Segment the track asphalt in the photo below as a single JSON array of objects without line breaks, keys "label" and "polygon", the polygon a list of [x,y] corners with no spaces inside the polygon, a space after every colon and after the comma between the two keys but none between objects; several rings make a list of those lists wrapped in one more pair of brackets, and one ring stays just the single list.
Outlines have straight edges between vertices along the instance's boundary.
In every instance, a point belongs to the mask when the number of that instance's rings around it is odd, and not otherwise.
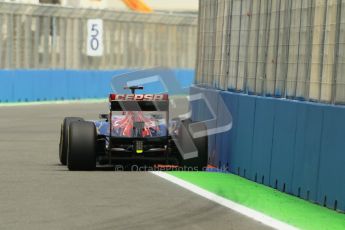
[{"label": "track asphalt", "polygon": [[58,145],[61,120],[66,116],[81,116],[87,119],[97,119],[99,113],[107,113],[107,103],[72,103],[65,104],[18,106],[0,107],[0,223],[1,229],[95,229],[226,229],[267,229],[269,228],[255,221],[201,197],[147,172],[120,172],[101,170],[90,172],[70,172],[58,162]]}]

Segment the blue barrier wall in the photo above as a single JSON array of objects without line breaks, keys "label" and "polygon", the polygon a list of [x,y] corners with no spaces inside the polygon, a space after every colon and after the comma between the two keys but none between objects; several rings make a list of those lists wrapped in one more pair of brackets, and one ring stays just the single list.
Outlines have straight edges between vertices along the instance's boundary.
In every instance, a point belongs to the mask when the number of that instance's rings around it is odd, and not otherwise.
[{"label": "blue barrier wall", "polygon": [[[229,165],[230,172],[277,189],[331,208],[345,211],[345,107],[265,97],[247,95],[238,93],[192,87],[192,93],[205,92],[207,98],[213,103],[217,95],[223,99],[233,118],[233,128],[228,132],[217,134],[210,138],[210,162],[217,166]],[[192,103],[193,119],[201,121],[205,119],[206,107],[198,103]]]},{"label": "blue barrier wall", "polygon": [[[124,70],[100,71],[59,70],[0,70],[0,103],[9,102],[41,101],[60,100],[70,100],[88,98],[106,98],[111,91],[110,83],[113,76],[119,75],[133,70]],[[182,87],[188,87],[192,84],[194,77],[194,70],[184,69],[177,69],[179,70],[174,70],[177,80]],[[155,89],[158,91],[163,88],[157,83],[150,91],[153,94]]]}]

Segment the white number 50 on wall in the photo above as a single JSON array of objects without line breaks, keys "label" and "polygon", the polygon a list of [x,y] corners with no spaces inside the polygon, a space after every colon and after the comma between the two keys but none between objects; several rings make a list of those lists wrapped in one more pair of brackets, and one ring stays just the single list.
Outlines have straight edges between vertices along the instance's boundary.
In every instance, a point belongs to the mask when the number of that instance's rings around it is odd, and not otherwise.
[{"label": "white number 50 on wall", "polygon": [[87,22],[87,55],[90,56],[102,56],[103,54],[103,23],[102,19],[89,19]]}]

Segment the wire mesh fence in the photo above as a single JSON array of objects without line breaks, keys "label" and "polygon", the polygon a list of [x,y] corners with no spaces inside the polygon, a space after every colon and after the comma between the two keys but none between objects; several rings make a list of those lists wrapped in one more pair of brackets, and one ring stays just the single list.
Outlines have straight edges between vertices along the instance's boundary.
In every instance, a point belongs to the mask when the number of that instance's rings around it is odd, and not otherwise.
[{"label": "wire mesh fence", "polygon": [[[197,27],[197,15],[150,14],[142,14],[91,9],[77,9],[48,5],[36,5],[8,3],[0,2],[0,69],[91,69],[107,69],[162,66],[177,68],[195,68]],[[103,19],[103,35],[104,51],[102,56],[96,57],[87,55],[87,19]]]},{"label": "wire mesh fence", "polygon": [[197,60],[197,82],[207,84],[225,90],[241,91],[246,93],[316,101],[328,103],[345,103],[345,0],[200,0],[199,25],[199,36],[198,40],[199,48]]}]

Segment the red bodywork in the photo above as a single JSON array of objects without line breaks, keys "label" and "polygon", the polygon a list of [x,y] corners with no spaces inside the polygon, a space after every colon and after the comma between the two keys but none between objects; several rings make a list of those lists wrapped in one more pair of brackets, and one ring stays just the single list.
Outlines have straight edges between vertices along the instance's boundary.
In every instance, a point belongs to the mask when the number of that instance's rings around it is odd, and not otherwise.
[{"label": "red bodywork", "polygon": [[[115,132],[117,136],[126,137],[132,137],[132,133],[134,128],[134,122],[144,122],[144,127],[141,132],[141,137],[152,137],[157,135],[161,129],[158,120],[152,117],[145,116],[145,114],[141,111],[123,111],[123,116],[113,117],[110,113],[111,119],[111,129]],[[109,94],[109,102],[118,101],[168,101],[169,99],[168,94]]]},{"label": "red bodywork", "polygon": [[149,118],[144,116],[143,112],[124,112],[125,117],[114,117],[112,120],[112,130],[116,130],[118,134],[119,135],[123,137],[131,137],[134,126],[134,122],[144,122],[144,127],[141,133],[143,138],[144,137],[149,137],[154,136],[154,134],[160,131],[160,127],[157,120],[153,118]]}]

